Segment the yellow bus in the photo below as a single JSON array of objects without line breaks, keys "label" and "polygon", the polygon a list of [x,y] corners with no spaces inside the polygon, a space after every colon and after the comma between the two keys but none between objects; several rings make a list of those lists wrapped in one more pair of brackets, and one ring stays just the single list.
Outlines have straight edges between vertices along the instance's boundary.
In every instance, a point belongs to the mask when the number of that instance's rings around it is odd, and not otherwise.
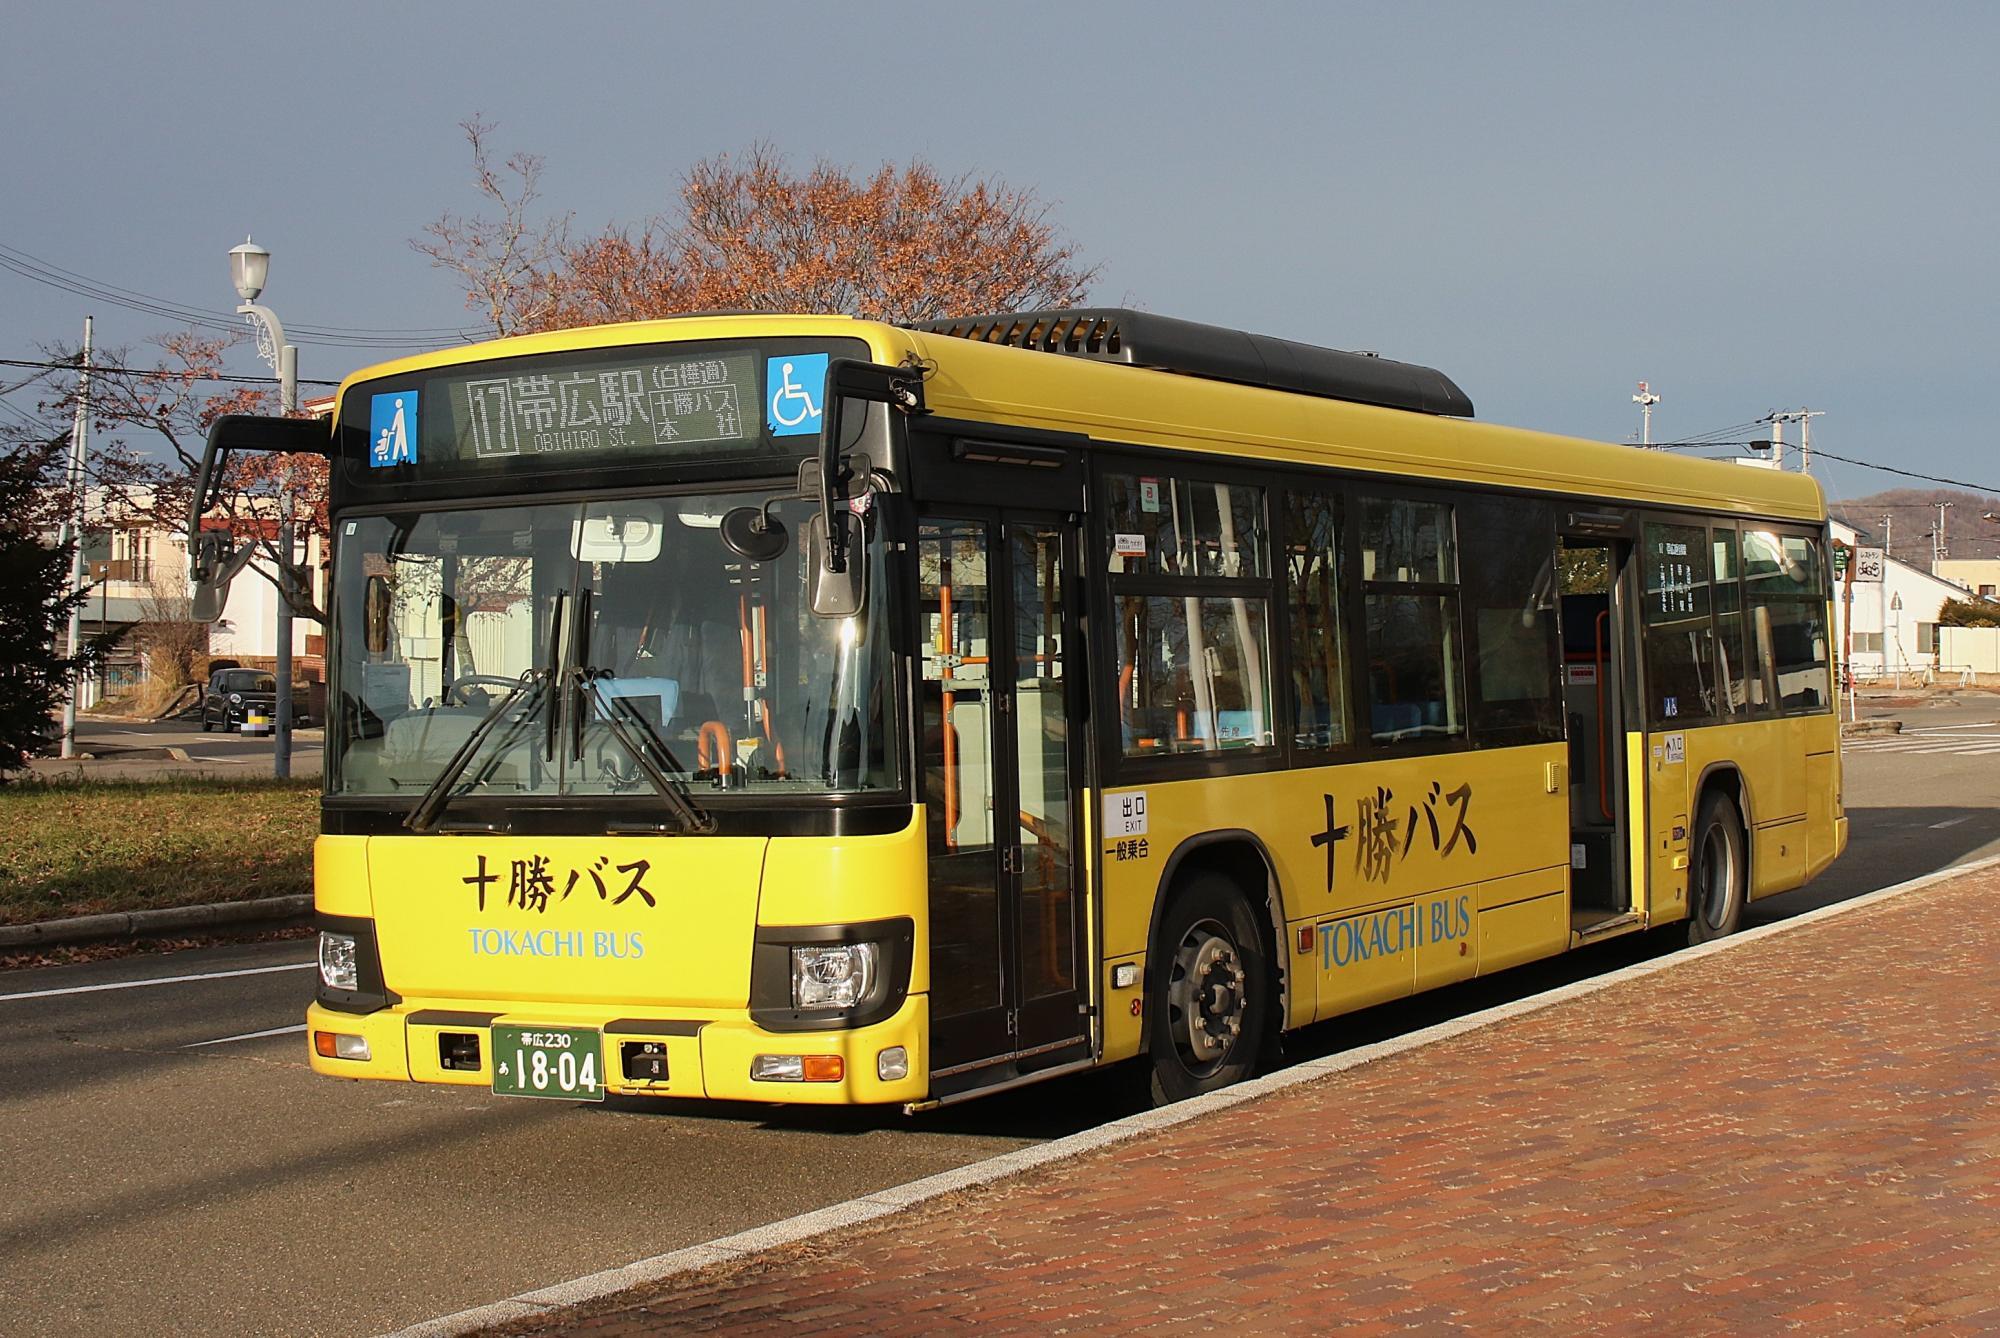
[{"label": "yellow bus", "polygon": [[[333,553],[323,832],[314,851],[320,980],[306,1021],[316,1071],[584,1101],[611,1093],[776,1102],[935,1104],[1126,1060],[1166,1102],[1250,1075],[1282,1031],[1624,934],[1681,922],[1696,942],[1737,928],[1747,901],[1801,886],[1845,846],[1823,498],[1810,478],[1482,424],[1451,379],[1428,368],[1122,310],[1005,314],[908,328],[827,316],[705,316],[517,337],[371,367],[345,380],[330,427],[229,418],[210,435],[211,473],[236,449],[320,449],[332,456]],[[196,536],[198,565],[212,586],[227,568]]]}]

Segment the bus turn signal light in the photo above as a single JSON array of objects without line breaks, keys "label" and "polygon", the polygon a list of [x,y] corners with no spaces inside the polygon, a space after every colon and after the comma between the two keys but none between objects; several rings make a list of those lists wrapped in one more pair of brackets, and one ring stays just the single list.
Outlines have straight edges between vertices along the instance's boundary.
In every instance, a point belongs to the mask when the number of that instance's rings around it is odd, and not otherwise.
[{"label": "bus turn signal light", "polygon": [[364,1061],[372,1058],[367,1040],[364,1036],[316,1031],[314,1035],[315,1050],[320,1057]]},{"label": "bus turn signal light", "polygon": [[844,1059],[837,1055],[757,1055],[753,1061],[750,1076],[753,1081],[808,1082],[838,1082],[844,1078]]}]

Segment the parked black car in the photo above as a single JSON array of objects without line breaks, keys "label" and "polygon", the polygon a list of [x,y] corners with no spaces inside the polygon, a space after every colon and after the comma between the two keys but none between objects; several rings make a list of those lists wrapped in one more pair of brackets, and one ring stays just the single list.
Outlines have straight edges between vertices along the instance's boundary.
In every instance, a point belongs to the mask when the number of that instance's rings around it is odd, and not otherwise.
[{"label": "parked black car", "polygon": [[[273,673],[264,670],[233,668],[218,670],[212,675],[204,694],[201,707],[201,727],[205,733],[220,726],[225,732],[239,728],[253,708],[259,708],[266,717],[275,716],[276,682]],[[306,684],[295,682],[293,693],[293,725],[299,726],[307,723]]]}]

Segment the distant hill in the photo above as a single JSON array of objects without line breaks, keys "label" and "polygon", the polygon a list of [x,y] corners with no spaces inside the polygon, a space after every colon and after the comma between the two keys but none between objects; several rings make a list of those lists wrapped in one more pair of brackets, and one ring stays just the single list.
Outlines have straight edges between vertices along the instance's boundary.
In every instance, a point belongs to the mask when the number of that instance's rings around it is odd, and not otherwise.
[{"label": "distant hill", "polygon": [[1931,532],[1937,521],[1937,503],[1951,503],[1945,514],[1945,538],[1950,558],[2000,558],[2000,523],[1981,520],[1982,513],[2000,514],[2000,498],[1984,496],[1961,489],[1892,489],[1866,497],[1828,504],[1832,515],[1863,532],[1872,542],[1881,542],[1884,516],[1892,520],[1893,557],[1927,570],[1932,555]]}]

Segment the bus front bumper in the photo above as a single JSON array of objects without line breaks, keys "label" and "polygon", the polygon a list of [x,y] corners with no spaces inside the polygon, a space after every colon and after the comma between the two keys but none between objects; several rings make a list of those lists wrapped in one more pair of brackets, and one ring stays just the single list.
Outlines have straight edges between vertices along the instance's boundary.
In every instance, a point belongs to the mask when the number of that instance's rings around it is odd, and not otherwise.
[{"label": "bus front bumper", "polygon": [[[422,1004],[407,1000],[396,1007],[361,1016],[310,1005],[306,1014],[308,1059],[314,1071],[328,1076],[493,1087],[493,1026],[584,1028],[599,1033],[599,1067],[606,1092],[627,1095],[835,1105],[916,1102],[928,1094],[927,998],[913,993],[893,1016],[869,1026],[843,1030],[776,1032],[759,1027],[742,1012],[675,1017],[672,1010],[651,1010],[646,1018],[633,1017],[631,1009],[445,1001]],[[813,1060],[796,1066],[766,1063],[766,1069],[792,1067],[824,1075],[838,1067],[838,1078],[773,1080],[751,1076],[761,1056]],[[627,1077],[628,1046],[665,1056],[664,1078]]]}]

